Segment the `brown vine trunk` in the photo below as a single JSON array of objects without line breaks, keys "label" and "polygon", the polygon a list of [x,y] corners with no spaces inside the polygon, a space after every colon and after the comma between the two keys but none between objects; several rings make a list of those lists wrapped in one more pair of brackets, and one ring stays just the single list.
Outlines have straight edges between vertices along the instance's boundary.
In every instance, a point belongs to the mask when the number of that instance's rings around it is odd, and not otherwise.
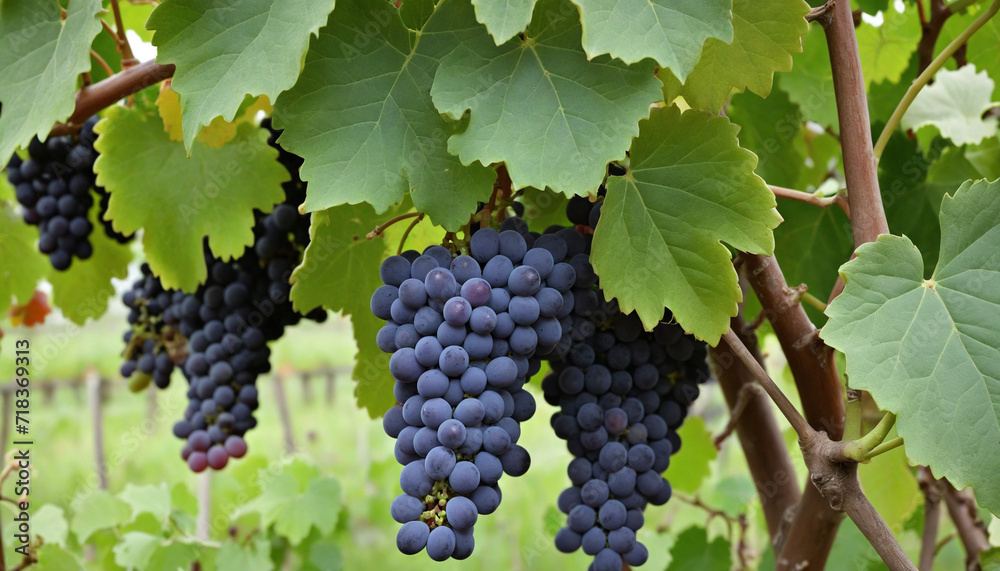
[{"label": "brown vine trunk", "polygon": [[[838,370],[833,360],[833,352],[819,338],[815,327],[788,286],[775,259],[771,257],[743,254],[743,271],[758,297],[781,345],[796,383],[801,400],[804,416],[814,429],[825,431],[831,439],[838,440],[842,437],[845,418],[844,396]],[[795,512],[781,551],[777,550],[777,569],[795,569],[806,564],[815,569],[823,568],[844,515],[833,509],[811,483],[807,482],[802,499]]]},{"label": "brown vine trunk", "polygon": [[[799,501],[801,494],[783,436],[774,416],[769,398],[761,392],[745,394],[747,400],[745,406],[735,419],[735,430],[745,456],[750,473],[757,488],[772,544],[780,542],[785,532],[783,524],[787,511]],[[715,365],[715,372],[731,412],[747,386],[756,387],[756,381],[750,372],[724,343],[709,350]],[[748,330],[741,308],[738,315],[731,320],[731,327],[763,367],[763,359],[756,341],[755,333]]]}]

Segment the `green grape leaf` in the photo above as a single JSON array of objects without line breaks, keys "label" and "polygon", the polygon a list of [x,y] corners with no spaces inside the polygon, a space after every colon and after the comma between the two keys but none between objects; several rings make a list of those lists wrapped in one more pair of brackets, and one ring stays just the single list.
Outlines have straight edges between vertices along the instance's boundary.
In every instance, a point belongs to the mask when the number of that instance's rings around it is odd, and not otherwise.
[{"label": "green grape leaf", "polygon": [[[967,51],[969,61],[975,65],[977,69],[987,71],[992,78],[1000,79],[1000,50],[995,49],[1000,43],[1000,19],[993,17],[984,26],[969,39]],[[992,94],[993,99],[1000,100],[1000,85],[995,85]],[[964,18],[952,16],[949,21],[963,20],[961,23],[966,23]],[[956,35],[961,30],[954,30]],[[949,31],[946,25],[945,32]],[[961,24],[957,22],[956,27]]]},{"label": "green grape leaf", "polygon": [[46,544],[57,544],[65,548],[69,529],[69,525],[65,517],[65,513],[62,508],[52,504],[46,504],[39,508],[35,513],[31,514],[31,525],[33,533],[37,536],[43,538]]},{"label": "green grape leaf", "polygon": [[81,561],[72,553],[68,551],[62,545],[46,543],[37,549],[35,553],[39,562],[31,566],[33,571],[74,571],[78,570],[83,571],[84,567]]},{"label": "green grape leaf", "polygon": [[49,271],[48,279],[52,286],[52,304],[60,308],[64,316],[79,325],[83,325],[87,319],[95,319],[104,314],[108,307],[108,301],[115,296],[115,289],[111,278],[126,279],[128,272],[128,267],[133,257],[133,252],[129,244],[120,244],[106,235],[101,222],[97,220],[99,208],[92,208],[88,216],[94,228],[90,236],[90,241],[93,247],[93,255],[87,260],[74,259],[71,268],[67,271]]},{"label": "green grape leaf", "polygon": [[119,526],[131,521],[131,510],[128,504],[103,490],[96,490],[80,500],[73,506],[74,514],[70,527],[79,542],[84,543],[95,531]]},{"label": "green grape leaf", "polygon": [[595,191],[603,179],[608,161],[624,159],[630,139],[638,134],[638,121],[648,116],[650,105],[661,99],[661,84],[653,74],[652,61],[629,67],[604,56],[590,60],[579,47],[581,27],[574,11],[550,19],[547,15],[568,6],[568,0],[542,0],[535,8],[536,15],[524,37],[497,47],[489,38],[474,35],[441,61],[430,93],[439,111],[458,118],[471,109],[468,129],[449,138],[448,149],[466,164],[478,161],[485,165],[504,161],[514,187],[552,188],[568,194],[584,194]]},{"label": "green grape leaf", "polygon": [[717,111],[725,105],[728,96],[734,87],[738,91],[746,89],[766,98],[771,93],[774,71],[787,72],[792,69],[792,55],[802,51],[802,39],[809,31],[809,25],[804,18],[811,8],[802,0],[780,0],[761,3],[753,0],[733,0],[733,39],[729,43],[712,37],[706,41],[697,64],[685,81],[680,93],[692,107]]},{"label": "green grape leaf", "polygon": [[724,118],[697,111],[680,112],[676,107],[655,110],[650,119],[640,124],[640,133],[631,146],[629,171],[626,176],[609,178],[607,195],[595,233],[591,259],[607,295],[617,298],[623,312],[635,311],[650,330],[663,318],[664,307],[669,307],[680,326],[713,346],[727,329],[742,297],[729,251],[721,242],[744,251],[770,255],[774,246],[772,230],[780,221],[773,194],[753,171],[756,161],[753,154],[739,147],[736,137],[738,128]]},{"label": "green grape leaf", "polygon": [[[279,140],[283,147],[305,159],[300,176],[310,182],[304,208],[311,212],[342,204],[369,203],[380,213],[401,201],[406,191],[411,191],[416,208],[426,213],[434,222],[454,231],[465,224],[479,201],[488,198],[496,173],[480,165],[465,166],[447,151],[447,137],[463,126],[443,119],[430,100],[431,83],[442,57],[457,46],[461,37],[476,37],[493,44],[485,29],[476,22],[471,4],[452,0],[442,0],[436,7],[428,0],[409,0],[398,10],[383,0],[341,0],[309,51],[303,71],[295,87],[281,95],[275,104],[275,127],[286,129]],[[418,17],[432,11],[414,32],[407,29],[404,20],[414,11]]]},{"label": "green grape leaf", "polygon": [[1000,571],[1000,547],[992,547],[992,548],[982,552],[979,555],[979,560],[982,571]]},{"label": "green grape leaf", "polygon": [[882,409],[896,412],[898,433],[905,439],[908,459],[914,464],[928,465],[937,477],[947,477],[958,489],[973,485],[979,505],[1000,514],[1000,481],[995,477],[1000,469],[1000,393],[995,389],[1000,375],[1000,331],[994,325],[1000,321],[1000,291],[995,286],[1000,276],[1000,182],[968,181],[943,201],[940,210],[942,234],[938,264],[931,278],[925,281],[921,255],[908,238],[886,235],[857,249],[857,258],[844,265],[841,270],[846,282],[845,290],[826,310],[830,319],[820,333],[827,343],[847,355],[847,372],[854,387],[869,391]]},{"label": "green grape leaf", "polygon": [[887,81],[893,83],[900,81],[903,73],[908,67],[911,55],[915,52],[921,36],[921,25],[915,9],[912,5],[903,13],[897,12],[895,6],[883,11],[883,23],[877,27],[864,21],[857,29],[856,33],[859,53],[862,65],[864,80],[867,89],[873,81]]},{"label": "green grape leaf", "polygon": [[107,217],[113,221],[115,229],[127,235],[143,227],[144,252],[153,272],[160,277],[164,287],[193,291],[207,276],[202,245],[205,237],[213,254],[223,260],[238,256],[253,242],[254,208],[267,213],[285,197],[281,184],[288,179],[288,171],[276,161],[278,151],[267,145],[267,130],[243,124],[235,140],[221,148],[210,148],[195,142],[191,157],[187,158],[182,144],[170,140],[158,114],[113,106],[94,130],[100,134],[94,146],[101,153],[95,165],[98,184],[106,188],[111,194]]},{"label": "green grape leaf", "polygon": [[151,13],[146,25],[154,31],[153,44],[158,48],[157,63],[174,64],[176,69],[171,86],[180,96],[184,111],[183,118],[184,144],[189,151],[200,131],[219,115],[231,122],[247,95],[255,97],[265,94],[271,101],[295,84],[312,35],[318,34],[334,7],[334,0],[250,0],[234,4],[227,0],[166,0]]},{"label": "green grape leaf", "polygon": [[337,522],[341,505],[340,486],[335,479],[328,477],[317,477],[306,483],[299,480],[290,468],[285,468],[262,484],[262,494],[242,508],[238,513],[254,512],[259,513],[263,527],[274,525],[274,531],[287,539],[293,545],[299,545],[308,535],[313,525],[323,534],[330,534]]},{"label": "green grape leaf", "polygon": [[[117,37],[110,34],[104,33],[96,36],[91,47],[109,65],[113,71],[117,71],[121,70],[121,54],[118,48]],[[90,71],[91,79],[95,84],[109,77],[107,71],[93,57]],[[115,24],[112,17],[112,24]]]},{"label": "green grape leaf", "polygon": [[122,567],[134,569],[145,569],[149,563],[152,555],[162,543],[162,538],[143,532],[131,531],[124,534],[119,542],[113,549],[115,563]]},{"label": "green grape leaf", "polygon": [[[850,222],[844,212],[837,206],[821,208],[795,200],[778,199],[778,209],[785,221],[774,231],[775,241],[775,257],[779,262],[787,283],[792,287],[805,283],[811,294],[823,301],[827,300],[836,282],[840,265],[852,255],[854,248]],[[808,314],[815,323],[822,323],[826,318],[822,313],[811,306],[803,304]]]},{"label": "green grape leaf", "polygon": [[158,485],[144,485],[140,486],[128,483],[123,491],[119,493],[118,497],[130,505],[132,510],[132,522],[142,513],[152,514],[159,521],[165,521],[171,513],[171,495],[166,483],[162,483]]},{"label": "green grape leaf", "polygon": [[929,124],[940,130],[941,135],[952,140],[956,145],[980,143],[984,138],[996,136],[998,130],[998,118],[994,116],[982,118],[984,112],[999,104],[990,100],[995,84],[985,71],[977,72],[975,66],[971,64],[954,71],[943,69],[936,74],[934,84],[925,87],[919,92],[902,118],[903,128],[915,130]]},{"label": "green grape leaf", "polygon": [[101,10],[101,0],[77,0],[68,4],[65,20],[61,18],[59,3],[55,0],[38,0],[31,2],[4,2],[0,7],[0,38],[4,39],[0,55],[0,99],[3,103],[3,112],[0,117],[0,160],[6,161],[18,147],[26,146],[35,135],[44,140],[55,123],[69,117],[74,111],[78,75],[91,69],[89,50],[93,40],[102,28],[98,14]]},{"label": "green grape leaf", "polygon": [[244,545],[230,541],[223,544],[216,554],[216,571],[270,571],[275,568],[270,559],[268,545],[262,550],[260,545]]},{"label": "green grape leaf", "polygon": [[0,310],[5,312],[12,300],[23,304],[32,298],[37,281],[46,275],[50,267],[45,256],[37,252],[35,244],[38,237],[38,231],[24,223],[20,216],[0,202]]},{"label": "green grape leaf", "polygon": [[911,57],[907,66],[896,82],[886,80],[880,81],[872,81],[868,88],[869,115],[873,125],[878,124],[881,128],[889,119],[911,84],[913,79],[918,75],[919,58],[915,52]]},{"label": "green grape leaf", "polygon": [[731,552],[731,544],[723,537],[717,537],[710,542],[708,540],[707,529],[703,527],[693,526],[680,533],[670,551],[671,559],[666,571],[697,571],[713,569],[728,569],[732,567]]},{"label": "green grape leaf", "polygon": [[945,194],[959,187],[965,180],[981,178],[982,174],[967,160],[961,150],[954,147],[946,146],[942,139],[936,139],[936,145],[928,152],[928,156],[938,156],[931,164],[916,148],[912,141],[900,133],[894,133],[879,163],[879,177],[886,217],[891,232],[908,237],[920,249],[926,274],[937,264],[940,244],[939,209]]},{"label": "green grape leaf", "polygon": [[992,180],[1000,177],[1000,141],[996,138],[991,138],[978,145],[965,147],[965,157],[984,177]]},{"label": "green grape leaf", "polygon": [[370,296],[381,284],[378,268],[388,253],[389,243],[385,238],[366,239],[366,234],[390,217],[407,210],[405,203],[380,216],[367,204],[340,206],[312,214],[311,242],[305,252],[302,263],[294,272],[291,278],[292,286],[290,296],[295,308],[303,313],[319,305],[334,311],[342,311],[351,317],[354,337],[358,347],[353,376],[357,383],[355,391],[359,406],[365,408],[373,419],[379,417],[395,403],[392,388],[394,382],[388,370],[388,355],[382,352],[375,343],[376,335],[384,323],[372,314],[370,308]]},{"label": "green grape leaf", "polygon": [[525,29],[531,20],[533,11],[537,0],[471,0],[475,8],[476,19],[486,27],[497,45],[503,44]]},{"label": "green grape leaf", "polygon": [[708,38],[714,38],[730,44],[735,36],[731,16],[732,0],[707,0],[678,2],[673,0],[574,0],[580,11],[583,27],[582,45],[591,59],[604,53],[628,63],[635,63],[646,58],[654,59],[661,67],[668,68],[682,81],[691,73]]},{"label": "green grape leaf", "polygon": [[671,458],[671,462],[665,474],[673,489],[691,493],[698,492],[703,482],[711,473],[712,464],[718,453],[712,434],[708,431],[702,418],[698,417],[691,417],[677,431],[682,443],[680,450]]},{"label": "green grape leaf", "polygon": [[839,126],[828,48],[824,31],[821,26],[813,26],[804,38],[802,52],[793,57],[793,66],[791,71],[776,78],[778,86],[788,94],[790,99],[799,106],[805,119],[836,130]]},{"label": "green grape leaf", "polygon": [[754,171],[770,184],[794,188],[806,159],[796,144],[800,138],[802,119],[798,107],[789,100],[786,93],[779,91],[770,95],[766,100],[754,94],[744,93],[733,95],[727,110],[728,119],[740,126],[738,137],[740,146],[753,152],[759,159]]}]

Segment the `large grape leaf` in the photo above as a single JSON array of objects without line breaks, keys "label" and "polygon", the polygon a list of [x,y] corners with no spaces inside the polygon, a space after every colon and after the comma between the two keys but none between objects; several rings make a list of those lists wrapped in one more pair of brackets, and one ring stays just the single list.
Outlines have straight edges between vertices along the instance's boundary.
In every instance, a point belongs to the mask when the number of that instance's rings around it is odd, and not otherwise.
[{"label": "large grape leaf", "polygon": [[[467,222],[478,201],[488,198],[496,173],[479,165],[465,166],[447,151],[447,137],[463,126],[443,119],[430,100],[431,83],[442,57],[457,46],[460,38],[475,38],[493,44],[484,27],[476,22],[471,4],[456,0],[443,0],[436,6],[429,0],[409,0],[398,10],[383,0],[340,0],[328,24],[311,47],[303,71],[295,87],[281,95],[275,105],[275,127],[286,129],[279,141],[288,150],[306,159],[300,175],[310,183],[304,208],[313,212],[341,204],[367,202],[380,213],[399,202],[409,189],[416,207],[437,223],[454,230]],[[419,28],[411,33],[404,21]]]},{"label": "large grape leaf", "polygon": [[897,12],[894,7],[883,11],[883,22],[878,26],[863,22],[856,31],[857,40],[866,88],[874,81],[898,82],[909,64],[910,56],[915,52],[921,36],[921,25],[915,8],[911,6],[903,13]]},{"label": "large grape leaf", "polygon": [[799,105],[805,119],[837,130],[839,126],[828,48],[824,31],[821,26],[813,26],[804,38],[802,52],[793,57],[793,66],[791,72],[781,75],[777,80],[778,87],[788,93],[790,100]]},{"label": "large grape leaf", "polygon": [[804,17],[811,8],[802,0],[778,0],[767,2],[748,0],[733,0],[733,40],[729,43],[711,37],[706,41],[697,64],[685,81],[680,93],[692,107],[717,111],[724,105],[732,89],[739,91],[746,89],[766,98],[771,92],[774,71],[786,72],[792,70],[792,55],[802,51],[802,39],[809,31],[809,26]]},{"label": "large grape leaf", "polygon": [[384,323],[372,314],[370,308],[370,296],[381,284],[378,268],[390,245],[384,238],[368,240],[366,234],[393,215],[405,211],[405,203],[380,216],[367,204],[341,206],[313,213],[310,243],[305,252],[302,263],[291,276],[292,287],[290,297],[295,307],[304,312],[318,306],[350,315],[358,348],[353,376],[357,384],[355,391],[359,406],[364,407],[373,418],[381,416],[395,401],[392,388],[394,382],[388,370],[388,355],[379,350],[375,342],[377,332]]},{"label": "large grape leaf", "polygon": [[997,514],[1000,508],[1000,400],[1000,294],[1000,182],[967,181],[951,196],[945,196],[940,211],[942,233],[939,262],[931,278],[924,280],[921,255],[908,238],[886,235],[857,249],[857,258],[842,267],[846,290],[826,309],[830,320],[820,333],[827,343],[845,353],[852,386],[870,391],[881,408],[897,413],[897,431],[905,439],[907,455],[912,464],[929,465],[937,477],[947,477],[958,489],[973,485],[979,504]]},{"label": "large grape leaf", "polygon": [[608,191],[593,241],[592,262],[608,295],[618,298],[622,311],[636,310],[646,327],[652,329],[662,318],[665,305],[685,330],[714,345],[727,329],[742,297],[728,249],[719,242],[753,253],[770,254],[774,246],[772,230],[781,220],[775,209],[775,197],[753,170],[757,157],[737,145],[737,127],[724,118],[697,111],[680,112],[676,107],[655,110],[650,119],[641,123],[639,136],[632,143],[629,171],[625,177],[612,177],[607,184]]},{"label": "large grape leaf", "polygon": [[2,202],[0,202],[0,311],[5,312],[11,302],[25,303],[32,298],[36,284],[47,273],[49,266],[46,257],[38,253],[35,246],[38,236],[38,231],[24,223],[20,216]]},{"label": "large grape leaf", "polygon": [[75,0],[67,6],[65,20],[60,17],[60,4],[55,0],[20,1],[0,2],[0,79],[0,101],[3,107],[0,117],[0,160],[6,161],[18,147],[27,145],[34,136],[44,139],[55,123],[69,117],[74,111],[78,75],[91,69],[89,49],[94,38],[102,28],[98,15],[101,9],[101,0]]},{"label": "large grape leaf", "polygon": [[185,147],[190,151],[200,130],[218,116],[231,121],[246,96],[266,95],[272,102],[280,93],[295,85],[311,37],[323,26],[334,7],[334,0],[245,0],[235,3],[230,0],[165,0],[151,13],[146,24],[147,28],[154,31],[153,44],[158,48],[157,61],[161,64],[175,64],[172,87],[180,96],[184,110],[183,125]]},{"label": "large grape leaf", "polygon": [[935,74],[935,82],[920,91],[903,117],[901,123],[905,129],[917,129],[925,125],[931,125],[939,129],[942,136],[950,139],[957,144],[977,144],[985,138],[995,136],[998,131],[998,119],[994,116],[983,118],[984,112],[1000,104],[991,100],[994,82],[985,71],[977,72],[974,65],[970,64],[953,71],[944,69]]},{"label": "large grape leaf", "polygon": [[90,241],[93,247],[93,254],[88,260],[82,261],[75,258],[69,271],[49,271],[48,279],[53,286],[52,295],[53,305],[59,307],[65,317],[79,325],[83,325],[87,319],[95,319],[104,314],[108,307],[108,301],[116,294],[112,278],[123,279],[127,277],[129,264],[134,256],[130,244],[120,244],[107,236],[101,222],[97,220],[99,208],[92,208],[89,215],[94,228],[90,237]]},{"label": "large grape leaf", "polygon": [[473,36],[442,60],[430,92],[439,111],[458,117],[471,109],[471,119],[465,132],[451,136],[447,148],[465,163],[506,163],[514,188],[547,187],[569,194],[583,194],[594,191],[602,181],[608,161],[623,159],[631,138],[638,134],[638,121],[649,114],[650,105],[662,99],[660,83],[653,74],[652,61],[629,67],[605,56],[590,60],[579,47],[581,26],[574,12],[554,19],[546,16],[568,6],[568,0],[542,0],[535,8],[536,15],[524,36],[500,46],[481,36]]},{"label": "large grape leaf", "polygon": [[501,45],[525,29],[529,24],[537,0],[472,0],[476,13],[477,20],[484,25],[493,37],[497,45]]},{"label": "large grape leaf", "polygon": [[589,57],[607,54],[631,64],[649,57],[662,67],[669,68],[682,82],[691,73],[708,38],[713,38],[729,43],[733,41],[734,33],[731,15],[732,0],[573,0],[580,10],[583,27],[582,44]]},{"label": "large grape leaf", "polygon": [[278,151],[267,145],[267,130],[244,124],[234,142],[219,149],[206,147],[195,141],[191,157],[187,158],[183,145],[170,140],[157,113],[114,107],[95,129],[100,135],[94,146],[101,154],[95,165],[98,181],[111,195],[107,216],[119,231],[128,234],[144,227],[143,242],[147,262],[166,287],[193,291],[207,276],[203,251],[203,239],[207,236],[209,248],[216,257],[226,259],[240,255],[253,241],[254,208],[266,212],[285,197],[280,184],[288,179],[288,173],[276,160]]}]

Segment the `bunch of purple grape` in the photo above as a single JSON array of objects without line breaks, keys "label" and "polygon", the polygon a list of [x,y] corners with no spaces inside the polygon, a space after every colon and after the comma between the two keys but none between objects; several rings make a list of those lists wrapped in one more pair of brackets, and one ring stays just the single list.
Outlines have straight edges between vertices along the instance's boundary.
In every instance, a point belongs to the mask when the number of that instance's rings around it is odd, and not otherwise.
[{"label": "bunch of purple grape", "polygon": [[[270,130],[269,144],[279,150],[279,162],[289,170],[290,181],[284,183],[285,201],[266,214],[257,211],[253,244],[236,260],[224,261],[214,257],[205,247],[206,281],[193,294],[163,290],[158,279],[147,274],[125,298],[140,325],[136,328],[157,342],[130,343],[122,373],[126,378],[138,371],[145,374],[151,361],[155,367],[151,374],[158,387],[165,388],[170,380],[167,361],[178,361],[189,384],[187,394],[189,401],[183,418],[173,426],[174,435],[186,441],[180,453],[192,471],[199,472],[209,467],[220,471],[231,458],[241,458],[248,449],[243,436],[258,423],[253,413],[260,406],[256,378],[270,370],[268,342],[281,338],[286,327],[296,324],[304,317],[321,323],[328,313],[320,307],[303,316],[292,308],[289,279],[309,242],[310,215],[300,215],[296,207],[304,199],[305,185],[298,176],[301,160],[280,148],[276,142],[278,134],[266,120],[262,127]],[[168,333],[180,339],[181,348],[168,353],[163,337]],[[127,332],[128,342],[136,334]]]},{"label": "bunch of purple grape", "polygon": [[535,414],[534,398],[522,387],[541,365],[537,355],[549,354],[563,337],[561,319],[567,319],[573,304],[571,289],[575,281],[575,270],[564,261],[569,250],[565,241],[556,236],[539,237],[528,232],[522,220],[510,217],[501,224],[500,232],[486,228],[472,234],[468,255],[455,256],[441,245],[386,258],[380,269],[381,285],[371,299],[372,314],[388,322],[377,334],[377,345],[392,356],[389,362],[397,404],[386,412],[383,423],[387,434],[396,439],[395,455],[402,468],[400,482],[403,493],[392,501],[391,516],[402,525],[397,536],[397,548],[407,555],[426,549],[432,560],[466,559],[475,547],[472,530],[479,516],[493,513],[502,501],[498,484],[502,475],[521,476],[527,471],[531,458],[519,444],[520,424]]},{"label": "bunch of purple grape", "polygon": [[103,188],[96,186],[96,178],[93,169],[98,154],[93,146],[96,136],[93,129],[99,118],[95,116],[87,120],[78,134],[74,136],[49,137],[44,143],[35,137],[28,146],[28,158],[23,160],[17,155],[12,156],[6,168],[7,178],[15,188],[16,199],[23,208],[23,221],[40,228],[39,250],[49,256],[50,263],[57,270],[67,270],[74,259],[87,260],[93,255],[93,246],[89,238],[94,227],[88,217],[94,202],[93,190],[99,198],[99,212],[96,218],[103,224],[106,235],[120,243],[125,243],[130,239],[114,230],[110,221],[103,219],[108,207],[109,195]]},{"label": "bunch of purple grape", "polygon": [[[662,505],[671,498],[672,488],[662,474],[682,444],[676,432],[699,393],[698,385],[709,378],[706,347],[673,323],[669,311],[652,332],[646,332],[636,314],[622,314],[615,299],[606,300],[588,260],[578,259],[571,324],[550,361],[553,370],[541,383],[546,401],[561,408],[550,420],[554,430],[575,457],[567,471],[572,485],[559,496],[558,506],[567,516],[567,524],[555,537],[556,548],[567,553],[581,549],[594,558],[591,568],[596,571],[621,571],[623,562],[633,566],[644,564],[649,553],[635,537],[644,522],[643,510],[647,504]],[[588,235],[599,219],[601,202],[592,203],[585,197],[574,197],[567,207],[568,218]]]}]

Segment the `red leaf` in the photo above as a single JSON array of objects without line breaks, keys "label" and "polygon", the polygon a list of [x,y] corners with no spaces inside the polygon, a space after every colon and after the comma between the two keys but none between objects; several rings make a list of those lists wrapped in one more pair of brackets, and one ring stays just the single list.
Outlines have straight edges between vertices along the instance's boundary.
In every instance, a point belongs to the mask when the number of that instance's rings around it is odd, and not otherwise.
[{"label": "red leaf", "polygon": [[14,327],[23,324],[29,327],[43,323],[47,315],[51,312],[51,308],[48,302],[46,294],[36,289],[32,298],[27,304],[21,305],[12,305],[9,311],[9,316]]}]

